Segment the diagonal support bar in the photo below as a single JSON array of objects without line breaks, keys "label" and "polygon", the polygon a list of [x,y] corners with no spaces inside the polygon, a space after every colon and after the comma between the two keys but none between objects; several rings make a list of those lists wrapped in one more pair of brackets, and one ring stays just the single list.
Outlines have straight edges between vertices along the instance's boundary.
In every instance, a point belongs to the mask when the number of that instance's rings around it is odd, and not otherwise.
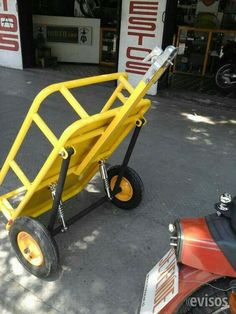
[{"label": "diagonal support bar", "polygon": [[51,130],[47,125],[43,119],[37,113],[33,115],[33,120],[35,123],[39,128],[45,136],[54,147],[58,144],[58,140],[57,138]]},{"label": "diagonal support bar", "polygon": [[59,208],[61,203],[61,198],[63,191],[64,186],[71,157],[74,153],[74,149],[72,148],[67,148],[66,150],[68,154],[68,158],[62,160],[61,168],[57,185],[56,190],[53,201],[52,211],[50,219],[48,226],[48,230],[51,232],[53,232],[54,227],[58,211]]},{"label": "diagonal support bar", "polygon": [[22,170],[17,163],[14,160],[9,163],[11,168],[19,179],[23,184],[27,190],[28,189],[29,189],[31,183],[30,182]]},{"label": "diagonal support bar", "polygon": [[89,116],[85,110],[83,108],[72,94],[67,88],[63,86],[60,90],[61,93],[65,98],[78,115],[82,118],[88,118]]},{"label": "diagonal support bar", "polygon": [[136,127],[135,128],[131,139],[127,150],[122,164],[121,167],[121,169],[115,184],[114,188],[112,192],[112,196],[114,196],[118,193],[120,189],[120,185],[122,178],[123,177],[128,164],[134,148],[140,132],[142,127],[146,120],[142,119],[140,124],[136,123]]}]

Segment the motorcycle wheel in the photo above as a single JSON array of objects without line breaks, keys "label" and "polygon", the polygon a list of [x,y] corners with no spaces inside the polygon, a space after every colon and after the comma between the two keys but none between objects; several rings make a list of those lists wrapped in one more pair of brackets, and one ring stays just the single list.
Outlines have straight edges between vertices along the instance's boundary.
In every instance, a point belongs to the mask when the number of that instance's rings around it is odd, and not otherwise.
[{"label": "motorcycle wheel", "polygon": [[218,88],[223,92],[228,93],[233,91],[236,87],[236,79],[234,78],[232,78],[232,74],[236,74],[235,67],[235,65],[231,64],[226,64],[222,66],[218,69],[218,70],[215,77],[215,82]]},{"label": "motorcycle wheel", "polygon": [[188,297],[182,305],[178,311],[176,311],[176,314],[205,314],[203,313],[212,314],[231,314],[228,301],[228,296],[229,292],[230,282],[233,279],[227,278],[222,278],[218,280],[210,283],[210,285],[205,285]]}]

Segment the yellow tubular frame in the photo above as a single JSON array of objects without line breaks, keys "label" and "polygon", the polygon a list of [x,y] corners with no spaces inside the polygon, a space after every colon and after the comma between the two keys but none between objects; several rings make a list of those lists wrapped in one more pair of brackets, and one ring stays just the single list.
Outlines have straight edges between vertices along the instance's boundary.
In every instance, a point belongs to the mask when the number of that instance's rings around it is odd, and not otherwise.
[{"label": "yellow tubular frame", "polygon": [[[142,98],[151,86],[164,72],[164,67],[158,70],[149,82],[141,80],[135,90],[127,80],[129,76],[125,73],[117,73],[92,77],[54,84],[44,89],[36,96],[11,149],[0,172],[0,185],[11,168],[24,186],[0,197],[0,209],[9,221],[7,228],[9,228],[11,222],[23,213],[25,207],[32,196],[44,186],[50,184],[54,180],[58,180],[56,176],[44,181],[44,179],[58,157],[59,153],[64,158],[68,157],[65,148],[69,145],[77,145],[97,136],[100,136],[94,145],[79,164],[74,166],[68,170],[68,176],[72,175],[80,176],[90,167],[90,172],[88,176],[81,180],[81,185],[66,195],[65,199],[70,198],[81,190],[86,185],[97,170],[96,162],[104,158],[108,158],[122,141],[134,127],[137,120],[141,119],[150,106],[151,102]],[[34,122],[52,145],[53,149],[47,159],[34,181],[30,182],[26,175],[14,159],[21,146],[32,123]],[[78,115],[80,119],[67,128],[63,133],[58,139],[47,125],[38,112],[42,103],[47,97],[56,92],[60,92]],[[96,115],[90,116],[75,98],[70,91],[71,89],[100,83],[117,80],[117,87],[103,107],[100,113]],[[103,119],[108,119],[109,117],[113,118],[107,127],[102,126],[74,138],[71,137],[81,128],[92,123],[99,125]],[[8,200],[22,192],[26,192],[17,208],[12,208]],[[50,209],[48,204],[40,210],[37,209],[33,216],[37,216]],[[111,108],[117,98],[124,104],[112,110]],[[129,92],[130,96],[126,98],[122,93],[123,88]],[[108,143],[111,138],[116,139],[109,146]],[[128,125],[126,127],[119,132],[119,127]]]}]

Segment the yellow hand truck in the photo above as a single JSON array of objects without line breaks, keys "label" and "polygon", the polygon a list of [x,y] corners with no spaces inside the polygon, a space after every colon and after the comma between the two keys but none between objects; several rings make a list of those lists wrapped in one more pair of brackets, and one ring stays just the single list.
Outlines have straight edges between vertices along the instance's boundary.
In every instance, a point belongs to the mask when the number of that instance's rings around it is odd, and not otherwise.
[{"label": "yellow hand truck", "polygon": [[[177,50],[174,46],[169,46],[163,51],[157,47],[144,59],[152,61],[149,69],[136,88],[131,87],[126,73],[117,73],[80,79],[51,85],[45,88],[36,96],[1,170],[0,175],[0,184],[2,184],[9,170],[12,170],[22,183],[22,187],[16,189],[0,197],[0,209],[6,219],[6,227],[9,232],[10,241],[18,259],[29,272],[40,278],[54,278],[59,269],[59,255],[53,236],[62,231],[66,231],[71,224],[108,200],[123,209],[131,209],[137,207],[142,200],[143,185],[139,175],[127,165],[130,158],[141,128],[145,122],[144,115],[151,104],[150,100],[142,99],[151,86],[157,81],[167,68],[176,54]],[[44,164],[32,182],[28,178],[16,161],[17,154],[32,124],[36,125],[53,147]],[[78,115],[78,120],[67,127],[58,139],[39,114],[40,105],[50,95],[57,92],[63,95],[69,104]],[[117,86],[112,94],[100,112],[90,116],[80,104],[70,91],[72,89],[113,80],[117,80]],[[63,203],[77,194],[85,187],[99,170],[104,184],[105,196],[70,219],[65,221],[63,209]],[[107,169],[105,162],[134,127],[134,131],[122,164]],[[46,226],[35,219],[50,210],[49,222]],[[112,106],[118,98],[123,105],[112,109]],[[61,225],[55,227],[57,217],[61,219]],[[128,97],[124,97],[123,90],[128,91]]]}]

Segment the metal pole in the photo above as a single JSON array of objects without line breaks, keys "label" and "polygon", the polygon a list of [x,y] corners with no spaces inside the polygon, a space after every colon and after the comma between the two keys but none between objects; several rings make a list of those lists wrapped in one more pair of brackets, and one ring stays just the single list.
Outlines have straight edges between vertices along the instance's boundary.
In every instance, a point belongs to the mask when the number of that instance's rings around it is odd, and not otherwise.
[{"label": "metal pole", "polygon": [[68,148],[66,148],[68,155],[67,159],[63,159],[61,166],[60,172],[56,189],[55,195],[53,201],[52,211],[50,219],[48,226],[48,230],[51,232],[52,232],[54,227],[58,212],[59,207],[61,202],[61,198],[64,186],[67,173],[68,170],[71,157],[73,155],[74,151],[74,149],[70,147]]},{"label": "metal pole", "polygon": [[141,129],[145,121],[143,118],[141,121],[141,124],[137,124],[136,122],[136,126],[135,128],[131,139],[127,150],[122,164],[121,167],[121,169],[115,184],[114,188],[112,192],[112,196],[114,196],[119,192],[120,186],[121,181],[126,169],[131,156],[135,145]]}]

